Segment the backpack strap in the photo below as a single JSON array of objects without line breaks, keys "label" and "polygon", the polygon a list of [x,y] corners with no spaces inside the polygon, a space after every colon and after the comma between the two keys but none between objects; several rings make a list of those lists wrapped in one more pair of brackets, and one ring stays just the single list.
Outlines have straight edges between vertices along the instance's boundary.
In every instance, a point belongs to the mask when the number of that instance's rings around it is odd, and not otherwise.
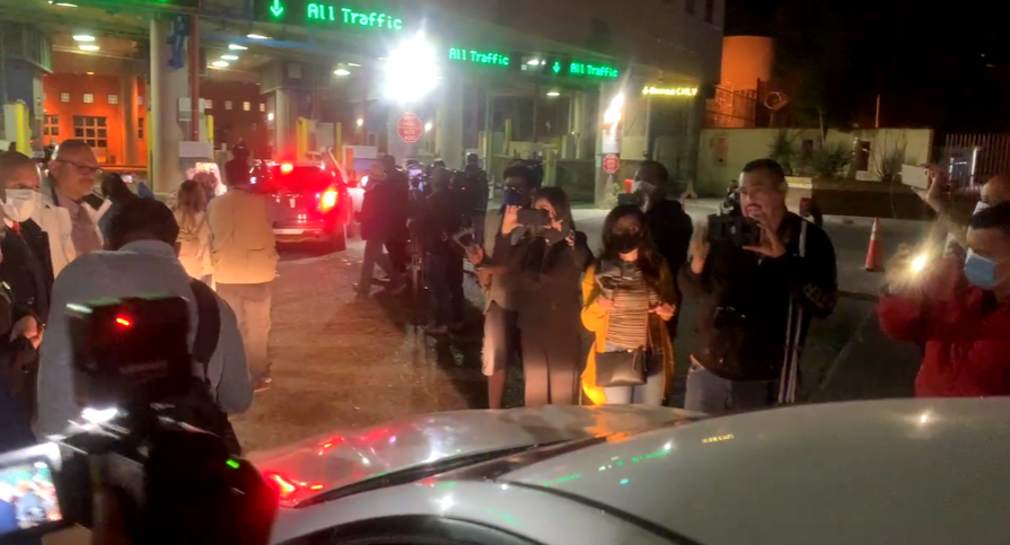
[{"label": "backpack strap", "polygon": [[209,362],[217,347],[220,335],[221,316],[216,296],[209,286],[199,280],[194,279],[190,282],[197,308],[197,327],[191,357],[202,365],[204,380],[209,386]]}]

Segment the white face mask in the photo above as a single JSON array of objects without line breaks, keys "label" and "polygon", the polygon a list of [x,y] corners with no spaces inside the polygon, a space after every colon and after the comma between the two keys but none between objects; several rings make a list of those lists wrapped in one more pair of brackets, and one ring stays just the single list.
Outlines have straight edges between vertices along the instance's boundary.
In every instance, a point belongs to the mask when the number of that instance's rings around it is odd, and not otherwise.
[{"label": "white face mask", "polygon": [[2,210],[5,217],[11,221],[20,223],[30,219],[41,199],[41,193],[32,189],[8,189],[6,192],[6,198],[2,205]]}]

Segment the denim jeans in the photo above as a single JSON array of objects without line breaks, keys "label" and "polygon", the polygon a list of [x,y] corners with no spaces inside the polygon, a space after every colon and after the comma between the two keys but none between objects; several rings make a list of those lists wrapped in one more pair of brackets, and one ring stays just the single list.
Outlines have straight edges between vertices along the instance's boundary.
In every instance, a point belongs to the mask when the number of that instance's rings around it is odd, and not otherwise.
[{"label": "denim jeans", "polygon": [[713,415],[762,409],[774,406],[773,389],[778,381],[733,381],[719,376],[699,365],[693,363],[687,378],[685,409]]},{"label": "denim jeans", "polygon": [[463,316],[463,265],[461,256],[450,254],[427,253],[425,264],[427,284],[430,290],[431,300],[432,322],[437,325],[450,325],[462,322]]},{"label": "denim jeans", "polygon": [[662,371],[648,376],[645,384],[636,386],[620,386],[603,388],[606,399],[606,404],[612,405],[633,404],[641,404],[659,406],[663,404],[665,375]]}]

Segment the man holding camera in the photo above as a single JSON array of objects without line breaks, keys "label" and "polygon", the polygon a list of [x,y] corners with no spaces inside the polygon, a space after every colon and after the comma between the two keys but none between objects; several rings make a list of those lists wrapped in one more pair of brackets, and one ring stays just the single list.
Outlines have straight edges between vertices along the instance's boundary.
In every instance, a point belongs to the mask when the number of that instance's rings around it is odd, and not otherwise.
[{"label": "man holding camera", "polygon": [[827,316],[833,311],[837,296],[837,272],[833,245],[824,231],[787,210],[785,200],[787,185],[782,167],[771,159],[760,159],[747,164],[743,170],[741,196],[744,218],[716,217],[740,223],[726,232],[746,233],[753,228],[753,240],[719,236],[709,240],[709,234],[700,230],[692,241],[690,262],[681,269],[679,285],[686,295],[699,302],[698,320],[693,328],[700,342],[691,355],[691,369],[688,376],[685,408],[713,414],[754,409],[795,401],[799,376],[798,364],[811,318]]},{"label": "man holding camera", "polygon": [[979,211],[973,215],[966,235],[967,257],[962,261],[955,257],[944,258],[934,263],[927,263],[920,257],[913,260],[909,251],[903,250],[887,267],[887,284],[878,306],[878,315],[883,331],[897,339],[915,342],[924,347],[924,357],[915,382],[916,395],[921,397],[984,396],[1010,396],[1010,203],[1005,202]]},{"label": "man holding camera", "polygon": [[[208,290],[201,295],[195,292],[198,288],[177,259],[174,246],[178,235],[178,226],[171,211],[159,201],[137,199],[126,206],[116,215],[110,228],[109,251],[94,252],[79,258],[69,265],[56,281],[53,289],[51,323],[42,344],[38,392],[39,398],[37,431],[42,435],[59,433],[66,428],[68,420],[80,414],[82,407],[76,406],[72,385],[72,350],[66,307],[68,303],[82,303],[101,298],[118,298],[155,294],[178,296],[188,301],[190,331],[195,336],[201,325],[215,322],[202,307],[208,296],[216,303],[218,322],[217,341],[205,363],[197,378],[209,385],[209,394],[219,410],[229,414],[241,413],[250,406],[252,399],[252,382],[235,314],[227,304]],[[195,361],[194,370],[200,367]]]}]

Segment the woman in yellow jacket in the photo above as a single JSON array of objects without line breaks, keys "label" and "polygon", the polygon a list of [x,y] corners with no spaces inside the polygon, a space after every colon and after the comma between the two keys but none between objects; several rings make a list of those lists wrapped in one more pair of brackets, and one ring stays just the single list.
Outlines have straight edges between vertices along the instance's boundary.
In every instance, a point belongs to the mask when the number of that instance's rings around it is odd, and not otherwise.
[{"label": "woman in yellow jacket", "polygon": [[[584,326],[594,334],[595,339],[588,355],[586,367],[582,375],[582,387],[587,398],[596,404],[620,404],[637,403],[661,405],[673,376],[674,358],[672,343],[665,323],[675,316],[677,300],[671,272],[655,248],[648,230],[645,215],[636,205],[621,205],[608,214],[603,227],[603,250],[601,256],[586,272],[582,283],[583,305],[581,319]],[[633,350],[646,347],[650,355],[645,385],[602,387],[597,383],[596,361],[598,353]]]}]

